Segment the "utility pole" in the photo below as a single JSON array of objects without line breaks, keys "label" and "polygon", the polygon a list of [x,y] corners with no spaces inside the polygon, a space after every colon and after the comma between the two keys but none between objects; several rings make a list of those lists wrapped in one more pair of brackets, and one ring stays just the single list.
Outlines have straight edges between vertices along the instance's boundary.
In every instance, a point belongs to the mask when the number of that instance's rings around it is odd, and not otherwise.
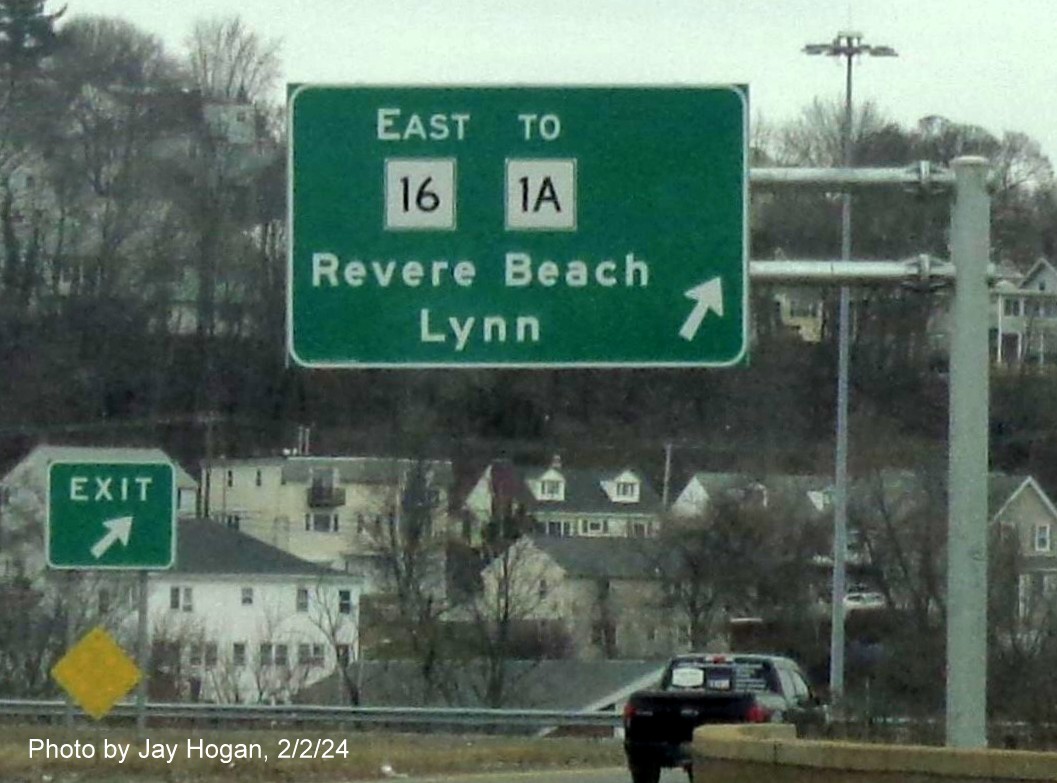
[{"label": "utility pole", "polygon": [[662,510],[666,512],[669,506],[669,498],[671,471],[671,466],[673,443],[668,441],[665,445],[665,457],[664,472],[662,492]]},{"label": "utility pole", "polygon": [[[849,369],[850,347],[850,288],[845,285],[840,288],[838,335],[838,373],[836,435],[833,558],[831,624],[830,689],[833,704],[838,705],[843,700],[844,685],[845,616],[843,602],[846,591],[846,566],[847,542]],[[888,46],[866,45],[860,32],[840,31],[830,43],[807,44],[803,50],[806,54],[845,58],[846,67],[844,117],[841,135],[843,167],[848,170],[853,165],[852,110],[853,61],[858,55],[896,56],[895,50]],[[848,262],[851,258],[851,193],[846,189],[842,195],[841,261]]]}]

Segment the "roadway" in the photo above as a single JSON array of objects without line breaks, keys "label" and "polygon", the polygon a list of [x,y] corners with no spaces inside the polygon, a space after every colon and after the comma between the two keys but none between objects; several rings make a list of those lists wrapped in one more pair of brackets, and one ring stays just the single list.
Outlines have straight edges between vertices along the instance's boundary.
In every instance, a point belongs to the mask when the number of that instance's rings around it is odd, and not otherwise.
[{"label": "roadway", "polygon": [[[624,767],[610,767],[612,768],[593,769],[563,770],[494,772],[456,775],[400,778],[400,783],[630,783],[630,775]],[[660,783],[687,783],[687,775],[681,770],[662,770]]]}]

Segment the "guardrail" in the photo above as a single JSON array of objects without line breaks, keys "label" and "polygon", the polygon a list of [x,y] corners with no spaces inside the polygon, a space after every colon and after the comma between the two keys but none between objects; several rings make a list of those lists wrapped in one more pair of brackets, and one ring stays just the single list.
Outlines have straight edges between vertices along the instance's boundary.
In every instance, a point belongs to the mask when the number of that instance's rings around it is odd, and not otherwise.
[{"label": "guardrail", "polygon": [[[614,728],[622,723],[618,712],[590,712],[520,709],[373,707],[350,707],[346,706],[174,703],[146,703],[147,718],[176,720],[287,723],[385,724],[479,727],[520,727],[543,728],[577,726]],[[68,704],[62,700],[42,700],[0,699],[0,716],[42,718],[61,718],[67,714]],[[121,718],[136,718],[136,705],[130,701],[116,705],[110,715]]]}]

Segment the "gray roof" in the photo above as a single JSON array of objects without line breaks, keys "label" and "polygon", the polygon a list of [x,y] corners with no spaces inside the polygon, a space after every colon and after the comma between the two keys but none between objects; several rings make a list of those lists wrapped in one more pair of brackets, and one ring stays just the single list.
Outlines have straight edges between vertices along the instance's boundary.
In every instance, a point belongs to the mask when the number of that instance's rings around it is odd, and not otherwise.
[{"label": "gray roof", "polygon": [[[329,469],[336,470],[341,483],[356,484],[379,484],[392,485],[398,483],[418,461],[406,458],[313,456],[293,456],[289,457],[276,457],[214,460],[212,465],[252,465],[257,464],[280,465],[282,481],[292,483],[308,483],[312,472]],[[432,480],[435,485],[446,487],[451,485],[453,474],[451,462],[446,460],[426,460],[426,470],[432,473]]]},{"label": "gray roof", "polygon": [[[658,684],[666,661],[618,660],[585,661],[560,659],[556,660],[524,661],[507,661],[507,685],[502,706],[513,709],[598,710],[621,704],[632,691]],[[426,697],[418,662],[403,660],[372,660],[364,662],[360,706],[444,706],[483,707],[485,662],[461,660],[439,665],[443,668],[436,680],[443,685]],[[310,703],[333,703],[342,701],[336,674],[298,694],[298,701]]]},{"label": "gray roof", "polygon": [[1026,474],[1012,475],[997,473],[989,474],[988,490],[988,517],[994,517],[1002,507],[1023,484],[1030,477]]},{"label": "gray roof", "polygon": [[[851,491],[851,502],[868,508],[877,501],[878,493],[882,493],[887,502],[894,504],[926,503],[930,489],[934,495],[933,502],[944,503],[947,487],[947,475],[945,471],[930,475],[903,469],[884,469],[862,477],[854,482]],[[1007,501],[1030,477],[1026,474],[1008,474],[992,471],[988,476],[988,519],[993,518]]]},{"label": "gray roof", "polygon": [[4,483],[17,481],[19,475],[32,474],[40,480],[45,476],[48,466],[56,462],[124,462],[137,461],[169,463],[173,465],[176,484],[180,489],[193,489],[197,487],[195,479],[164,451],[158,448],[116,447],[96,447],[43,444],[35,447],[5,476],[0,478]]},{"label": "gray roof", "polygon": [[656,579],[665,559],[657,539],[601,537],[566,537],[534,536],[530,538],[535,547],[549,556],[571,577],[641,580],[646,579]]},{"label": "gray roof", "polygon": [[725,496],[735,499],[745,499],[754,486],[762,486],[766,491],[768,506],[790,512],[808,516],[831,512],[831,507],[820,507],[813,502],[809,493],[827,493],[833,489],[833,478],[829,476],[806,474],[773,474],[762,476],[746,473],[720,472],[697,472],[694,477],[713,499]]},{"label": "gray roof", "polygon": [[212,520],[197,518],[179,520],[177,532],[177,557],[171,572],[190,574],[220,574],[274,575],[333,576],[335,572],[307,561]]},{"label": "gray roof", "polygon": [[[612,502],[600,483],[617,478],[625,469],[598,470],[560,466],[556,468],[565,480],[565,500],[534,501],[533,507],[540,510],[558,510],[571,513],[607,513],[625,515],[632,513],[659,513],[661,509],[660,498],[641,471],[631,469],[640,479],[639,503]],[[525,479],[537,479],[552,467],[548,466],[539,467],[535,466],[521,469]]]}]

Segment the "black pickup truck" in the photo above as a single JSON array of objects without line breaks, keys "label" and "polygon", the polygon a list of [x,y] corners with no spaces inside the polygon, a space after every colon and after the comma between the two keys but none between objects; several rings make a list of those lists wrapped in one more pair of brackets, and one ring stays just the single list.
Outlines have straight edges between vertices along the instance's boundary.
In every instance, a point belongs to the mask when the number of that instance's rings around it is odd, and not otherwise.
[{"label": "black pickup truck", "polygon": [[826,708],[812,691],[800,667],[791,659],[779,656],[752,654],[699,654],[679,655],[670,661],[664,672],[658,689],[639,691],[630,696],[623,713],[625,751],[633,783],[658,783],[661,767],[682,767],[692,779],[690,744],[694,728],[703,724],[789,722],[799,727],[826,722]]}]

